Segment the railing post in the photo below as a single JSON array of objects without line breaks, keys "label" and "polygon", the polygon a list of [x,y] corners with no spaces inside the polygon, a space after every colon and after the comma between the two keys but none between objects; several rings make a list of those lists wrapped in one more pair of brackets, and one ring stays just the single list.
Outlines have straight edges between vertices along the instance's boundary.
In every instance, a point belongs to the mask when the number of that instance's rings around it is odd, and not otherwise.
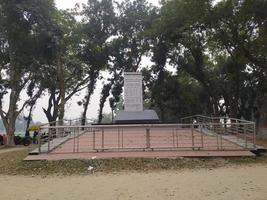
[{"label": "railing post", "polygon": [[79,138],[80,140],[79,132],[79,128],[77,128],[77,148],[76,152],[79,152]]},{"label": "railing post", "polygon": [[120,128],[118,126],[118,148],[120,148]]},{"label": "railing post", "polygon": [[203,131],[203,126],[201,123],[200,127],[201,139],[201,144],[202,150],[204,148],[204,144]]},{"label": "railing post", "polygon": [[244,129],[245,143],[245,147],[247,150],[247,127],[246,126],[248,125],[244,124]]},{"label": "railing post", "polygon": [[95,129],[93,129],[93,150],[95,150]]},{"label": "railing post", "polygon": [[217,143],[217,148],[219,151],[219,136],[216,132],[215,135],[216,133]]},{"label": "railing post", "polygon": [[122,149],[124,146],[124,135],[123,137],[124,134],[123,127],[121,131],[122,141]]},{"label": "railing post", "polygon": [[176,143],[177,149],[179,146],[178,133],[177,129],[176,128]]},{"label": "railing post", "polygon": [[222,135],[220,133],[220,142],[221,150],[223,150],[223,146]]},{"label": "railing post", "polygon": [[175,137],[174,128],[172,128],[172,132],[173,144],[173,148],[175,148]]},{"label": "railing post", "polygon": [[146,130],[146,148],[149,149],[150,149],[150,130],[148,127]]},{"label": "railing post", "polygon": [[104,128],[102,128],[102,151],[104,151]]},{"label": "railing post", "polygon": [[191,125],[191,129],[192,143],[192,148],[194,151],[194,125]]},{"label": "railing post", "polygon": [[73,148],[73,153],[75,153],[76,141],[75,143],[76,137],[75,132],[75,128],[73,128],[73,143],[74,141]]},{"label": "railing post", "polygon": [[224,134],[227,134],[227,119],[225,118],[223,118],[224,130]]},{"label": "railing post", "polygon": [[41,133],[42,135],[41,130],[39,130],[38,137],[38,149],[39,155],[41,152]]},{"label": "railing post", "polygon": [[253,124],[253,146],[255,150],[256,148],[256,130],[255,121]]},{"label": "railing post", "polygon": [[51,132],[51,128],[49,128],[48,135],[48,148],[47,153],[51,152],[50,151],[50,144]]}]

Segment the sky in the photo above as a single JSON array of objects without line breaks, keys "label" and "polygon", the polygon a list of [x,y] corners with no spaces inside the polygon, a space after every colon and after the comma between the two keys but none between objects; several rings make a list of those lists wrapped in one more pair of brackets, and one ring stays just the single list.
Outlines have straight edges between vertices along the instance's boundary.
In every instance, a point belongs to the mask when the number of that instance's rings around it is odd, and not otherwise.
[{"label": "sky", "polygon": [[[68,119],[75,119],[80,118],[83,109],[82,106],[78,106],[77,102],[83,99],[86,93],[85,91],[81,91],[68,102],[65,109],[65,118]],[[103,80],[98,80],[97,85],[91,100],[88,111],[87,118],[92,119],[93,119],[97,118],[99,106],[99,103],[101,91],[103,84]],[[48,103],[48,96],[49,95],[45,94],[37,101],[37,103],[36,107],[33,113],[33,120],[45,123],[47,120],[45,115],[43,111],[43,107],[46,108]],[[86,0],[55,0],[55,1],[57,8],[62,9],[69,9],[74,8],[75,4],[78,3],[85,3],[88,1]],[[25,92],[23,92],[21,96],[21,100],[18,105],[21,106],[23,103],[27,98],[27,96]],[[5,110],[9,109],[8,108],[9,99],[9,95],[6,95],[4,99],[4,105],[6,109]],[[111,111],[109,107],[109,102],[107,99],[107,101],[104,108],[104,113],[110,113]],[[151,61],[147,58],[146,57],[142,63],[142,66],[146,66],[151,65]],[[158,5],[158,1],[156,0],[148,0],[148,2],[154,4],[154,5]],[[25,109],[22,113],[23,116],[26,116],[28,112]],[[103,76],[106,77],[109,75],[105,72],[103,72]],[[122,0],[117,0],[120,1]]]},{"label": "sky", "polygon": [[[55,1],[57,8],[61,9],[65,9],[72,8],[74,7],[76,3],[87,3],[87,0],[55,0]],[[157,5],[159,4],[158,2],[160,1],[156,0],[146,0],[150,3],[155,4],[153,5]],[[123,0],[117,0],[119,2]]]}]

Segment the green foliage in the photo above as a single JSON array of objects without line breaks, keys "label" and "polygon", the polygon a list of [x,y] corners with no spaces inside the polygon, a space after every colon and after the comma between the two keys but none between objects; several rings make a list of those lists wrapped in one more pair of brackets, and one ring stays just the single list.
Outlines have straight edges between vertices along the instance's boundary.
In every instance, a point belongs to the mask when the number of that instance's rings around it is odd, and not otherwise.
[{"label": "green foliage", "polygon": [[[103,86],[100,99],[98,123],[103,119],[103,108],[108,98],[112,111],[116,111],[122,104],[123,71],[142,71],[144,78],[144,95],[146,107],[157,110],[163,121],[177,121],[181,116],[200,113],[252,119],[261,112],[267,112],[267,87],[266,83],[267,65],[267,2],[263,0],[244,0],[240,1],[226,0],[221,1],[207,0],[175,0],[163,1],[160,8],[150,5],[144,0],[125,0],[120,3],[108,0],[89,0],[87,4],[83,5],[81,12],[60,11],[55,8],[52,0],[41,1],[33,0],[18,1],[12,0],[1,0],[0,5],[0,96],[1,100],[11,90],[11,102],[7,113],[2,108],[0,113],[6,128],[11,118],[13,130],[16,117],[27,104],[31,111],[36,101],[46,90],[49,94],[48,108],[43,108],[50,122],[64,116],[64,106],[69,99],[83,89],[87,88],[87,94],[78,103],[84,107],[82,118],[86,118],[91,96],[94,92],[97,80],[102,78],[99,71],[106,70],[111,76]],[[21,109],[16,104],[20,101],[20,94],[25,88],[30,98]],[[151,57],[152,66],[141,69],[141,64],[145,57]],[[167,70],[169,66],[175,67],[173,74]],[[77,22],[75,14],[81,15],[82,20]]]},{"label": "green foliage", "polygon": [[[3,0],[0,3],[0,26],[1,24],[0,33],[0,64],[0,72],[1,76],[0,80],[1,84],[0,105],[0,114],[8,136],[8,145],[14,145],[13,137],[14,135],[16,119],[25,106],[29,105],[33,96],[33,90],[38,85],[36,81],[36,75],[47,59],[44,53],[47,48],[46,44],[42,38],[47,38],[53,28],[52,24],[51,15],[55,10],[53,1],[45,1],[29,0],[21,1],[9,0],[11,1]],[[25,101],[21,108],[17,104],[20,100],[20,94],[28,85],[28,91],[29,99]],[[10,91],[10,101],[7,109],[3,108],[2,102],[3,98],[7,93],[7,91]]]},{"label": "green foliage", "polygon": [[[264,72],[266,65],[266,47],[266,37],[262,33],[266,31],[266,15],[262,11],[266,6],[266,1],[252,1],[248,0],[240,1],[235,1],[227,0],[217,3],[207,0],[196,1],[192,0],[174,0],[164,2],[161,9],[161,15],[156,21],[155,19],[153,29],[149,31],[155,40],[151,43],[154,47],[153,59],[156,64],[152,69],[158,76],[159,83],[158,88],[162,88],[163,80],[167,80],[167,77],[163,78],[167,59],[171,65],[176,66],[178,76],[185,76],[185,72],[197,81],[202,86],[196,90],[201,92],[200,88],[204,88],[205,101],[209,102],[203,111],[217,115],[226,115],[234,117],[243,117],[247,119],[252,119],[256,113],[261,104],[257,104],[263,94],[267,92],[264,88],[263,84],[266,80],[266,75],[264,78]],[[156,99],[163,100],[164,95],[155,94]],[[200,100],[197,105],[203,105]],[[194,103],[193,98],[189,102]],[[163,104],[162,109],[167,107]],[[187,82],[187,86],[191,88]],[[258,41],[261,41],[260,46]]]}]

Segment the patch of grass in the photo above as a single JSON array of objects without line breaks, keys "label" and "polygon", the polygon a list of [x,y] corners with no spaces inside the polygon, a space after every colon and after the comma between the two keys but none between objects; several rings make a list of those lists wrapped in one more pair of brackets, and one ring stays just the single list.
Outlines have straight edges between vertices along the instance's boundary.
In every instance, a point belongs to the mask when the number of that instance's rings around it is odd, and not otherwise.
[{"label": "patch of grass", "polygon": [[30,149],[23,149],[18,151],[8,152],[0,154],[0,174],[11,175],[39,175],[43,176],[54,175],[84,175],[88,174],[88,167],[90,166],[94,167],[93,172],[101,172],[108,173],[124,171],[140,171],[145,172],[153,170],[170,170],[193,169],[199,169],[203,168],[208,169],[212,169],[220,167],[235,166],[241,166],[257,164],[262,164],[267,165],[267,156],[265,156],[254,158],[188,158],[166,159],[135,159],[129,158],[94,160],[72,160],[50,161],[22,161],[29,153]]}]

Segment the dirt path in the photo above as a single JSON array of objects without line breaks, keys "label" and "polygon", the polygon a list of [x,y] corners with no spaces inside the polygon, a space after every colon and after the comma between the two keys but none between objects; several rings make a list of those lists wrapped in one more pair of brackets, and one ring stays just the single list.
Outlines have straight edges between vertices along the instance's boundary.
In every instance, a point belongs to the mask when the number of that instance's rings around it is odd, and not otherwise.
[{"label": "dirt path", "polygon": [[75,199],[84,200],[93,199],[104,200],[119,199],[123,200],[128,199],[144,199],[148,200],[177,199],[189,200],[193,199],[202,200],[227,200],[231,199],[240,200],[267,200],[267,166],[258,165],[252,167],[226,168],[222,168],[211,170],[196,170],[192,171],[188,170],[178,171],[174,172],[170,171],[152,172],[148,173],[126,172],[115,174],[100,174],[84,176],[58,177],[41,178],[41,177],[5,176],[0,176],[0,199],[11,200],[44,200],[48,199],[53,200],[70,200]]},{"label": "dirt path", "polygon": [[0,154],[11,152],[18,151],[25,149],[27,149],[27,147],[17,147],[13,148],[0,148]]}]

